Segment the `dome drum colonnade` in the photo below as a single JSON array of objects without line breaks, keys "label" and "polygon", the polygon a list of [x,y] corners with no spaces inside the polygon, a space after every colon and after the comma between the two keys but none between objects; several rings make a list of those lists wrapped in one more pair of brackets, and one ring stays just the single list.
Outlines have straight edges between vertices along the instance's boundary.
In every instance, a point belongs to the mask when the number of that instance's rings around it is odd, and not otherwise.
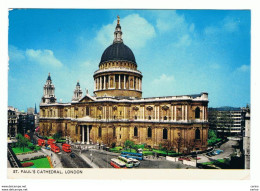
[{"label": "dome drum colonnade", "polygon": [[133,53],[130,48],[123,43],[121,27],[119,21],[118,17],[117,25],[114,34],[114,39],[113,44],[106,49],[102,55],[98,70],[94,74],[94,92],[97,97],[110,96],[118,96],[131,97],[142,98],[142,77],[143,77],[141,72],[137,70],[137,66],[134,54]]}]

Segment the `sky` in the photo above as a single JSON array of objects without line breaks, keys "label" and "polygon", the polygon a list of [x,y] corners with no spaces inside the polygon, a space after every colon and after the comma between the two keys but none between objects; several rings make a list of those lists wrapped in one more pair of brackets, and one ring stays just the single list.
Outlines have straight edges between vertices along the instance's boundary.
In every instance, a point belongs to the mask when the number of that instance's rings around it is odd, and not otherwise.
[{"label": "sky", "polygon": [[209,95],[209,107],[231,106],[236,107],[243,107],[250,103],[250,40],[251,14],[249,10],[125,10],[57,9],[13,9],[9,14],[8,50],[9,54],[8,89],[8,105],[26,111],[28,107],[33,107],[36,103],[38,110],[43,92],[43,87],[50,71],[52,81],[55,86],[55,94],[59,102],[70,102],[78,79],[85,96],[86,88],[92,94],[94,86],[93,74],[97,70],[103,52],[113,41],[113,34],[116,24],[117,15],[119,15],[123,34],[123,41],[134,53],[138,67],[143,75],[143,97],[170,96],[196,94],[207,91]]}]

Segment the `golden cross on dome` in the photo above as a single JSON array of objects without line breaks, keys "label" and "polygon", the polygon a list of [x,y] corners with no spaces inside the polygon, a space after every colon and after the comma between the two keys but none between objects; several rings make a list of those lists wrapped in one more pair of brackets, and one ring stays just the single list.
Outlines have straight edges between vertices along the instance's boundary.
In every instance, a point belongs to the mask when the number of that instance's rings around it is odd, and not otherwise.
[{"label": "golden cross on dome", "polygon": [[119,14],[117,17],[117,24],[119,24],[120,20]]}]

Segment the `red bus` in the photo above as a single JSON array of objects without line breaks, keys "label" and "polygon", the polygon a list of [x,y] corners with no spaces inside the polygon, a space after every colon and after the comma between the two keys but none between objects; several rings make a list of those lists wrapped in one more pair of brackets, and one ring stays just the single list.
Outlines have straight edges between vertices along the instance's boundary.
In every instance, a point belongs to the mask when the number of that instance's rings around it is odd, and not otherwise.
[{"label": "red bus", "polygon": [[40,146],[44,146],[45,144],[45,140],[41,139],[38,139],[38,145]]},{"label": "red bus", "polygon": [[56,153],[60,152],[60,148],[55,144],[51,144],[51,150]]},{"label": "red bus", "polygon": [[47,144],[50,145],[56,141],[53,139],[48,139]]},{"label": "red bus", "polygon": [[65,143],[65,144],[62,145],[62,150],[65,152],[71,152],[71,145]]},{"label": "red bus", "polygon": [[113,166],[115,168],[126,168],[126,164],[122,161],[118,160],[120,159],[114,158],[110,160],[112,161],[110,162],[111,166]]}]

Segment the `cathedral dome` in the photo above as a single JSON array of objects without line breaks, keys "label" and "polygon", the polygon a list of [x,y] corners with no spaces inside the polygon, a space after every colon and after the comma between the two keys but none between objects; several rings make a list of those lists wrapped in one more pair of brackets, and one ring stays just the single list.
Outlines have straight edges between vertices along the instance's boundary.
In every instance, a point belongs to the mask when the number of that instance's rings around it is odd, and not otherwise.
[{"label": "cathedral dome", "polygon": [[106,49],[103,53],[101,59],[100,64],[107,61],[114,61],[118,60],[123,61],[128,61],[132,62],[136,64],[135,57],[131,49],[122,42],[117,42],[115,43],[114,43],[107,48]]}]

